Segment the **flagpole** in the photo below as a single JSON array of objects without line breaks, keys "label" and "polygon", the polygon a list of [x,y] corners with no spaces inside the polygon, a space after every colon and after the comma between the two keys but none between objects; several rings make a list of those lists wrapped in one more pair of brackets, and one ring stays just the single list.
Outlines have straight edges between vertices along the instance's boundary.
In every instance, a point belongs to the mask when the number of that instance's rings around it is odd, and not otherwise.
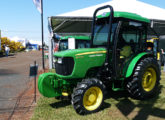
[{"label": "flagpole", "polygon": [[43,0],[41,0],[41,28],[42,34],[41,32],[42,36],[41,34],[42,38],[42,66],[45,71],[45,67],[44,56],[44,36],[43,23]]}]

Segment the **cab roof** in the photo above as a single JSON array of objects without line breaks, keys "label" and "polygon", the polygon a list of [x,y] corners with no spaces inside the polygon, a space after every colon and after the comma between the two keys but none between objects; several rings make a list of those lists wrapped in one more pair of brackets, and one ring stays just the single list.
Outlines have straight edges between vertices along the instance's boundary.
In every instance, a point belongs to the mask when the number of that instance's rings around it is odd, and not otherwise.
[{"label": "cab roof", "polygon": [[80,40],[90,40],[90,37],[88,36],[64,36],[59,38],[61,39],[59,40],[65,40],[69,38],[74,38]]},{"label": "cab roof", "polygon": [[[150,23],[150,20],[146,18],[134,13],[124,12],[115,11],[114,13],[114,17],[117,18],[125,18],[129,19],[143,22]],[[100,15],[97,16],[97,18],[101,18],[108,17],[110,14],[110,12],[105,12],[107,13],[104,13]]]}]

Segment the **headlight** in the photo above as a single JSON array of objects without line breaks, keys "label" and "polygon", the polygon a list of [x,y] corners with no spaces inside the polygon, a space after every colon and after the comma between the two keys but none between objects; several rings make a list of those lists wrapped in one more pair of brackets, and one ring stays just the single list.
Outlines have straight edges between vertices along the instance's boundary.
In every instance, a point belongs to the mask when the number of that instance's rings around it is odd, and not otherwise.
[{"label": "headlight", "polygon": [[62,64],[62,58],[58,58],[57,63]]}]

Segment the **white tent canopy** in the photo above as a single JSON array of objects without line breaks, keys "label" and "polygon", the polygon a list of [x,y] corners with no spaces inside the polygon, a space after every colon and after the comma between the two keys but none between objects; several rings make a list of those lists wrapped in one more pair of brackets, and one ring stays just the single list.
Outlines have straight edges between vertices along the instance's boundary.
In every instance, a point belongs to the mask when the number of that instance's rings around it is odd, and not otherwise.
[{"label": "white tent canopy", "polygon": [[[160,8],[149,4],[147,4],[138,0],[112,0],[108,2],[107,2],[97,5],[85,8],[71,12],[66,13],[62,14],[53,17],[49,17],[51,18],[51,22],[52,28],[54,33],[61,34],[61,35],[74,34],[77,32],[77,34],[82,33],[90,34],[92,17],[94,12],[97,8],[105,5],[109,5],[113,6],[114,10],[115,11],[119,11],[135,13],[142,16],[147,18],[151,20],[152,25],[156,31],[159,35],[165,35],[165,9]],[[103,12],[107,12],[107,10],[103,10],[105,11],[100,11]],[[76,29],[79,28],[79,30]],[[100,14],[102,13],[97,13]]]},{"label": "white tent canopy", "polygon": [[165,20],[165,9],[160,8],[143,2],[136,0],[113,0],[108,2],[107,2],[97,5],[86,8],[85,8],[71,12],[66,13],[58,15],[59,16],[73,16],[88,17],[92,17],[94,12],[96,8],[106,5],[110,5],[113,6],[114,10],[115,11],[119,11],[135,13],[140,15],[149,19],[154,19]]}]

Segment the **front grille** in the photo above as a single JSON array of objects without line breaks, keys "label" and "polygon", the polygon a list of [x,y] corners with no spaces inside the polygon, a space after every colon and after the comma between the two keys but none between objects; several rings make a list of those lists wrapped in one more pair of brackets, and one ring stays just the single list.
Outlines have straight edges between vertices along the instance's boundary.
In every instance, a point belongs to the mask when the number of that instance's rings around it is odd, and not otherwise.
[{"label": "front grille", "polygon": [[73,58],[69,57],[64,57],[62,60],[62,64],[55,62],[55,65],[56,73],[62,75],[66,75],[64,76],[69,75],[72,73],[74,65],[74,61]]}]

